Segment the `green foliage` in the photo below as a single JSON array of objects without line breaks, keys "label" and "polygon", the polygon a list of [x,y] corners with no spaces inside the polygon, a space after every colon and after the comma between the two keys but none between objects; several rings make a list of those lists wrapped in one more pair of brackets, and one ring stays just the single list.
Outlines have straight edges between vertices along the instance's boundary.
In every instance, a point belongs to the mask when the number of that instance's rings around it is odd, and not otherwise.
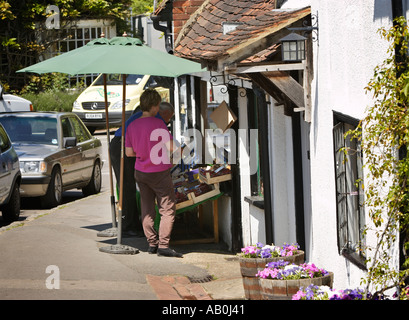
[{"label": "green foliage", "polygon": [[[65,37],[65,33],[60,31],[66,28],[71,28],[80,19],[113,19],[117,27],[118,34],[122,34],[123,31],[129,29],[126,22],[130,12],[129,7],[131,4],[131,0],[29,0],[23,1],[19,0],[0,0],[0,56],[8,61],[8,66],[2,66],[0,76],[1,82],[8,82],[11,88],[18,91],[25,83],[25,79],[15,76],[15,71],[36,62],[43,51],[49,48]],[[50,30],[46,28],[47,14],[46,9],[50,4],[55,5],[59,8],[61,28],[60,30],[54,29]]]},{"label": "green foliage", "polygon": [[12,12],[10,7],[11,7],[9,3],[7,1],[3,0],[1,0],[0,3],[0,20],[13,20],[16,18]]},{"label": "green foliage", "polygon": [[148,12],[152,12],[153,10],[153,0],[132,0],[132,4],[131,6],[134,15],[142,14],[146,14]]},{"label": "green foliage", "polygon": [[73,103],[84,88],[84,83],[82,82],[70,88],[69,79],[67,75],[59,73],[53,73],[51,74],[46,74],[39,76],[33,76],[28,84],[20,93],[22,97],[28,99],[33,103],[33,107],[35,111],[64,111],[71,112]]},{"label": "green foliage", "polygon": [[353,138],[360,138],[365,161],[365,167],[368,173],[365,186],[365,204],[368,209],[372,224],[367,224],[365,234],[371,233],[376,235],[377,241],[376,246],[365,248],[370,253],[367,260],[368,274],[363,281],[369,289],[375,289],[379,294],[389,289],[400,285],[404,289],[408,273],[407,267],[409,263],[408,256],[403,252],[399,252],[404,255],[403,271],[393,267],[390,251],[391,247],[396,246],[399,234],[404,237],[404,247],[408,248],[409,204],[409,155],[406,151],[409,144],[409,68],[409,60],[407,56],[409,31],[404,18],[399,18],[393,27],[388,30],[383,28],[379,32],[382,37],[390,43],[387,59],[375,68],[373,77],[365,89],[374,96],[374,104],[368,107],[366,116],[357,129],[348,133]]},{"label": "green foliage", "polygon": [[24,98],[29,100],[33,103],[33,107],[35,111],[64,111],[71,112],[73,103],[81,92],[75,91],[48,91],[37,94],[33,93],[27,93],[20,95]]}]

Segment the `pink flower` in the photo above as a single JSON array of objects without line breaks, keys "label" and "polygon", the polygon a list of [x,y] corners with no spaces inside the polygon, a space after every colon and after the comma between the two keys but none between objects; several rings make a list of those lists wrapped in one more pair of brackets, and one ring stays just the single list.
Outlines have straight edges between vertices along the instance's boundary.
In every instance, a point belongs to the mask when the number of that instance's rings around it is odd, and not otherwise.
[{"label": "pink flower", "polygon": [[256,275],[256,277],[261,277],[259,278],[267,279],[271,278],[272,279],[276,278],[277,275],[279,271],[279,269],[266,268],[263,270],[259,271]]},{"label": "pink flower", "polygon": [[298,290],[300,291],[296,291],[298,292],[292,296],[292,300],[300,300],[307,295],[306,294],[304,291]]}]

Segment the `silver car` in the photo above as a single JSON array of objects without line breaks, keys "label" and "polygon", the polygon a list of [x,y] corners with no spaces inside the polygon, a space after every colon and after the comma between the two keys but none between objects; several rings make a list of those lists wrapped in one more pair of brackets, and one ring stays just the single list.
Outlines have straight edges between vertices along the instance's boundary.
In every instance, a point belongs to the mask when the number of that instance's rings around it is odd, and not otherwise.
[{"label": "silver car", "polygon": [[20,213],[20,194],[19,190],[21,181],[21,174],[19,168],[19,159],[6,132],[0,123],[0,209],[2,212],[3,221],[10,222],[18,220]]},{"label": "silver car", "polygon": [[48,208],[60,205],[62,197],[62,192],[74,188],[81,188],[84,195],[99,193],[101,189],[101,171],[102,163],[101,156],[102,152],[101,141],[92,136],[80,119],[74,113],[62,112],[23,112],[21,113],[6,113],[0,114],[0,122],[6,130],[19,157],[22,177],[20,191],[22,197],[41,197],[42,206]]}]

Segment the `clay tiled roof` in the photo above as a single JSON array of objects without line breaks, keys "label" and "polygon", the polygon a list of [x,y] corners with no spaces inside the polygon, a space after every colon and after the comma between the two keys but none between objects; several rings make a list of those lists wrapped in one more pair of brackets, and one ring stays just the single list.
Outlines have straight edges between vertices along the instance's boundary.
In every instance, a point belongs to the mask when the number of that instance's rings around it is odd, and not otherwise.
[{"label": "clay tiled roof", "polygon": [[[198,61],[214,61],[228,59],[232,62],[239,62],[245,59],[249,61],[259,61],[269,56],[277,47],[277,39],[270,36],[309,15],[310,7],[293,10],[285,10],[275,9],[275,0],[206,0],[203,4],[191,17],[184,26],[175,42],[175,54],[190,59]],[[223,34],[223,23],[235,23],[239,24],[234,31]],[[254,56],[255,52],[260,54]],[[290,32],[285,29],[285,33]]]}]

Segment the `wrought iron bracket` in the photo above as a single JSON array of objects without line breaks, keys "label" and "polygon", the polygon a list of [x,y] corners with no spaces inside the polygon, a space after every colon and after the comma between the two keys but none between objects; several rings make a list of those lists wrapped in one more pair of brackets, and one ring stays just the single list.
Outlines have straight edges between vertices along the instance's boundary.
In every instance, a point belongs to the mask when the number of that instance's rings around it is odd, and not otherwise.
[{"label": "wrought iron bracket", "polygon": [[[318,46],[319,44],[319,29],[318,12],[315,14],[311,14],[311,18],[309,22],[309,20],[304,20],[303,22],[303,26],[301,27],[295,27],[287,28],[288,30],[293,31],[303,31],[303,36],[305,36],[311,33],[311,38],[313,42],[317,42]],[[311,25],[308,24],[311,22]]]},{"label": "wrought iron bracket", "polygon": [[[228,74],[226,75],[224,70],[222,74],[216,75],[212,74],[211,70],[210,72],[210,77],[209,82],[212,88],[212,92],[213,92],[213,88],[216,87],[220,86],[220,92],[223,94],[227,93],[229,89],[232,90],[237,90],[240,88],[244,88],[244,80],[240,78],[236,78],[232,77]],[[241,97],[245,97],[246,96],[245,91],[240,91],[240,95]],[[236,81],[241,82],[241,86],[236,85]]]}]

